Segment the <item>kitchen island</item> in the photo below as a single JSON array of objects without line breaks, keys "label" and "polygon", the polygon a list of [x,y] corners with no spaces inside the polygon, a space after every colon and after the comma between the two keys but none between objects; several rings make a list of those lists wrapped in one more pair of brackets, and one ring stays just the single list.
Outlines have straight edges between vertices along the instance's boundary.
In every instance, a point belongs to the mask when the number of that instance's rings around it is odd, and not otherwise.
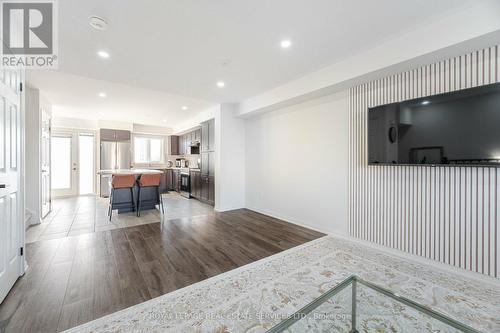
[{"label": "kitchen island", "polygon": [[[134,175],[137,181],[141,175],[148,174],[163,174],[163,171],[150,169],[106,169],[104,170],[100,170],[96,173],[101,176],[101,181],[105,180],[111,183],[112,175]],[[121,203],[133,205],[129,189],[117,189],[114,194],[115,198],[115,203]],[[150,202],[156,197],[157,193],[155,187],[146,187],[141,189],[141,195],[142,201]],[[155,209],[155,205],[142,203],[141,206],[141,211],[149,209]],[[135,198],[134,197],[135,202],[138,202],[138,187],[136,183],[133,191]],[[119,214],[133,211],[131,208],[122,208],[117,210]]]},{"label": "kitchen island", "polygon": [[100,175],[135,175],[139,176],[143,174],[159,174],[164,173],[160,170],[146,169],[110,169],[108,170],[99,170],[97,173]]}]

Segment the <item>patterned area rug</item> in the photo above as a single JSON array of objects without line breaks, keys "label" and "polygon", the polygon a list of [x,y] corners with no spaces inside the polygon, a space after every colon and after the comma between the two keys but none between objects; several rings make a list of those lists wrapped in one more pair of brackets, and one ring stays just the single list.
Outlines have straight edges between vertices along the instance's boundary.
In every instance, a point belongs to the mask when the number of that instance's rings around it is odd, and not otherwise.
[{"label": "patterned area rug", "polygon": [[[72,329],[66,332],[264,332],[351,275],[356,274],[364,279],[382,286],[484,332],[500,332],[500,280],[465,272],[460,274],[452,269],[440,269],[434,264],[415,261],[342,238],[327,236],[151,300],[104,317]],[[363,332],[453,332],[439,323],[385,297],[360,287],[358,294],[358,331]],[[321,319],[307,318],[291,328],[292,332],[316,331],[348,332],[350,328],[350,293],[346,290],[320,308],[318,312],[329,315]]]}]

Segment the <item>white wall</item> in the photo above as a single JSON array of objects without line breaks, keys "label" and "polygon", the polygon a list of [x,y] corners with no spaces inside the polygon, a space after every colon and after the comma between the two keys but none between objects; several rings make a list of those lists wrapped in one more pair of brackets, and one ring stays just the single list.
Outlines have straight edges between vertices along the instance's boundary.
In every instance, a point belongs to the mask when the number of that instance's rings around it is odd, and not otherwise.
[{"label": "white wall", "polygon": [[294,223],[325,232],[348,235],[348,133],[349,119],[347,90],[305,103],[250,118],[245,121],[246,141],[246,207]]},{"label": "white wall", "polygon": [[225,211],[234,209],[245,208],[245,120],[237,117],[237,113],[238,109],[236,104],[220,104],[220,110],[216,112],[215,123],[215,149],[216,153],[215,170],[215,209],[218,211]]}]

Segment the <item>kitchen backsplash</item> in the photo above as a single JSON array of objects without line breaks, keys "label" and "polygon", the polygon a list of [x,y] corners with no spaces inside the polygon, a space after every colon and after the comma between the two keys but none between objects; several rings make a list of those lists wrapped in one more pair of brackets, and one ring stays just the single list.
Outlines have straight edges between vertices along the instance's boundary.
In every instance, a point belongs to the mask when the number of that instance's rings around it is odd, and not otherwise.
[{"label": "kitchen backsplash", "polygon": [[198,162],[199,159],[201,159],[201,155],[184,155],[180,156],[174,155],[170,155],[168,156],[167,157],[167,161],[171,160],[173,164],[175,167],[175,160],[178,158],[182,158],[188,161],[190,169],[191,168],[195,168],[199,167]]}]

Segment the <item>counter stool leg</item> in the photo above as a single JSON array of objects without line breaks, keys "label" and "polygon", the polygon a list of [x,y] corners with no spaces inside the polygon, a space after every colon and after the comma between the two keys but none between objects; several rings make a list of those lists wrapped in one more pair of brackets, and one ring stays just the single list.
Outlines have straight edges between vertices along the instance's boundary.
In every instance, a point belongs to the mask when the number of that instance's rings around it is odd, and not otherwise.
[{"label": "counter stool leg", "polygon": [[164,213],[162,200],[161,195],[159,189],[159,187],[156,187],[157,196],[158,204],[158,209],[163,213]]},{"label": "counter stool leg", "polygon": [[130,190],[131,194],[131,198],[133,207],[132,206],[132,211],[137,211],[137,208],[135,200],[134,191],[133,187],[131,187]]},{"label": "counter stool leg", "polygon": [[112,189],[110,195],[110,199],[109,216],[109,221],[113,220],[112,219],[113,205],[114,200],[113,196],[114,192],[114,189]]},{"label": "counter stool leg", "polygon": [[140,217],[141,203],[141,188],[139,185],[138,190],[138,195],[137,212],[137,217]]}]

